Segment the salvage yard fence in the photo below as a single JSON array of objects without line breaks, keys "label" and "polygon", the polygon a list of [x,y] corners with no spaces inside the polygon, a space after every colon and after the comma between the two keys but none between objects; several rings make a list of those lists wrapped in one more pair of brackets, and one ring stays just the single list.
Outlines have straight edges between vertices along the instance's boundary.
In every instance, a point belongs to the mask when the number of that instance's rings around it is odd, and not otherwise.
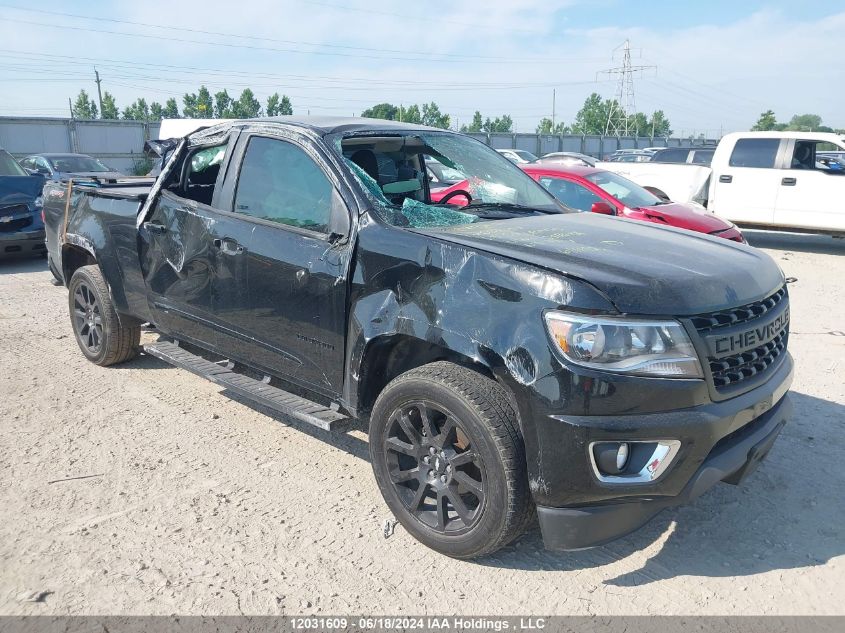
[{"label": "salvage yard fence", "polygon": [[[80,153],[92,155],[112,167],[126,173],[131,173],[144,163],[143,147],[146,140],[158,138],[160,122],[151,122],[108,120],[86,120],[63,118],[0,117],[0,146],[17,158],[40,153]],[[550,152],[569,151],[601,157],[618,149],[639,149],[647,147],[673,147],[716,143],[717,139],[696,139],[648,137],[617,137],[593,135],[545,135],[525,133],[474,133],[470,135],[496,149],[519,149],[531,152],[539,156]]]}]

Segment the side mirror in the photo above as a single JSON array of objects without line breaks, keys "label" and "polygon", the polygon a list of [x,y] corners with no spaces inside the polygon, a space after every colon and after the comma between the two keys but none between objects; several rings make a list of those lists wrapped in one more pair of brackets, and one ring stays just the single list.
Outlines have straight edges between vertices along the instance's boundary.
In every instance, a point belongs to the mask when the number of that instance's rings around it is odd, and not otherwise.
[{"label": "side mirror", "polygon": [[600,201],[598,202],[594,202],[591,207],[591,212],[600,214],[609,215],[616,215],[616,210],[607,202]]}]

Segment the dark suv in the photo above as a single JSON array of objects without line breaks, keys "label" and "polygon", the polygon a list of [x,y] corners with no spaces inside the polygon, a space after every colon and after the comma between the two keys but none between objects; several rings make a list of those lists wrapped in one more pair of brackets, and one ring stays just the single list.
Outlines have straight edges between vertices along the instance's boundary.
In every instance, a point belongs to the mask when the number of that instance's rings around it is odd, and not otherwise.
[{"label": "dark suv", "polygon": [[[329,431],[353,422],[368,430],[373,472],[387,504],[403,526],[421,542],[452,557],[468,558],[491,553],[520,535],[536,513],[547,547],[582,548],[600,544],[634,530],[663,508],[693,499],[721,480],[736,484],[764,458],[788,417],[793,363],[787,351],[789,302],[783,274],[768,254],[716,237],[588,213],[572,212],[506,158],[468,136],[390,121],[284,117],[226,123],[192,134],[167,156],[157,181],[75,186],[68,202],[66,187],[47,185],[48,245],[69,288],[69,314],[83,355],[101,366],[129,360],[139,352],[140,325],[151,322],[162,336],[143,350],[214,381],[232,393]],[[467,185],[433,202],[426,158],[462,173]]]},{"label": "dark suv", "polygon": [[41,214],[42,204],[41,192],[45,181],[41,176],[30,176],[7,151],[0,148],[0,257],[43,255],[46,251],[44,242],[45,232]]}]

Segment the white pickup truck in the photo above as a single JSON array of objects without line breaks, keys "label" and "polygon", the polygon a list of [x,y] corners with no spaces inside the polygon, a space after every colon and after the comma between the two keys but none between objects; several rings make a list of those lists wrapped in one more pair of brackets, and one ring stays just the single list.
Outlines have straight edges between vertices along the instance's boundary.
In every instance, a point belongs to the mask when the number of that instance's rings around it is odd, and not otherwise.
[{"label": "white pickup truck", "polygon": [[698,202],[716,214],[745,227],[824,233],[845,236],[845,170],[831,168],[816,159],[818,154],[845,151],[845,137],[841,134],[798,132],[747,132],[728,134],[719,141],[710,167],[686,164],[599,162],[596,166],[622,175],[659,195],[678,202]]}]

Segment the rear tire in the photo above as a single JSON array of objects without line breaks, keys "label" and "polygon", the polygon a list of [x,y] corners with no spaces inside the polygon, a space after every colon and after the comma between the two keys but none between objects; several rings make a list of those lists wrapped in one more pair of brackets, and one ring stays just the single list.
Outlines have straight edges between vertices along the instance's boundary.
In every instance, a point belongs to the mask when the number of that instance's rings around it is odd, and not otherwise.
[{"label": "rear tire", "polygon": [[506,545],[523,533],[534,512],[527,480],[524,447],[515,412],[505,391],[496,382],[469,369],[447,362],[435,362],[409,371],[392,380],[378,397],[373,409],[370,426],[370,453],[376,480],[387,504],[397,519],[416,539],[436,551],[455,558],[468,559],[487,555]]},{"label": "rear tire", "polygon": [[89,265],[81,267],[74,272],[69,285],[69,312],[75,336],[81,350],[88,360],[100,366],[107,366],[127,361],[138,355],[140,340],[140,327],[136,326],[129,327],[123,324],[114,308],[107,285],[98,266]]}]

